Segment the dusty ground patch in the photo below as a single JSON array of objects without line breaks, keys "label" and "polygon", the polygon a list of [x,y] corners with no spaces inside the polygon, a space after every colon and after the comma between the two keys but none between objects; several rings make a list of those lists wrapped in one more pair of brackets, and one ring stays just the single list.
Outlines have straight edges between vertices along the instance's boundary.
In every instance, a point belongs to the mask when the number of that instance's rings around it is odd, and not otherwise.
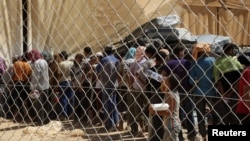
[{"label": "dusty ground patch", "polygon": [[145,133],[145,137],[135,138],[128,132],[128,130],[113,132],[107,132],[103,126],[84,126],[83,124],[71,121],[54,121],[46,125],[42,126],[35,126],[34,123],[16,123],[6,119],[1,118],[0,121],[0,141],[103,141],[108,140],[106,141],[114,140],[119,141],[117,140],[134,141],[146,141],[147,135],[147,133]]}]

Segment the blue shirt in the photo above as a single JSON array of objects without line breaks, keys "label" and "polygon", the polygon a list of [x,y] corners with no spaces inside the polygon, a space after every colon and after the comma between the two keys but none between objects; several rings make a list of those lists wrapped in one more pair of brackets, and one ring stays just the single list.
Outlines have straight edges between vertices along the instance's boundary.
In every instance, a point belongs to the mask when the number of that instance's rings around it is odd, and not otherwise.
[{"label": "blue shirt", "polygon": [[98,76],[99,74],[99,79],[102,84],[105,88],[114,88],[116,87],[115,83],[116,83],[118,77],[118,73],[117,69],[119,62],[119,60],[113,55],[110,55],[103,57],[100,61],[96,68]]},{"label": "blue shirt", "polygon": [[192,63],[190,71],[190,81],[189,79],[190,84],[195,85],[196,82],[196,86],[194,92],[194,93],[198,95],[215,96],[216,96],[216,90],[214,86],[213,70],[213,66],[215,62],[215,58],[213,57],[202,57],[197,60],[197,62],[192,62]]}]

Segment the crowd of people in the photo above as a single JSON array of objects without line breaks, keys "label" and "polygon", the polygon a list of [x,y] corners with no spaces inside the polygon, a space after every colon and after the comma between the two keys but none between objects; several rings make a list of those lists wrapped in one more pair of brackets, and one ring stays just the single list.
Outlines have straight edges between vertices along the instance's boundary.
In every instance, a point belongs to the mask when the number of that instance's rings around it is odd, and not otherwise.
[{"label": "crowd of people", "polygon": [[[250,96],[248,92],[250,88],[250,79],[249,72],[250,60],[248,56],[243,54],[236,55],[235,49],[239,47],[232,43],[224,44],[222,54],[214,54],[211,50],[210,45],[203,43],[197,43],[192,48],[192,52],[187,51],[183,45],[176,45],[171,49],[167,49],[159,44],[149,43],[147,44],[139,44],[129,48],[127,52],[123,55],[117,53],[113,46],[105,46],[102,52],[98,52],[94,53],[91,47],[85,47],[82,53],[77,53],[72,60],[68,59],[69,54],[65,51],[52,55],[46,52],[40,52],[37,50],[32,50],[18,57],[14,57],[11,65],[7,66],[3,59],[0,59],[0,63],[1,83],[5,86],[5,96],[1,96],[1,101],[5,108],[4,116],[18,122],[29,120],[40,125],[45,124],[52,120],[73,120],[77,122],[81,122],[87,126],[94,126],[98,124],[102,124],[108,132],[127,130],[135,137],[145,137],[144,133],[148,131],[148,140],[157,141],[180,141],[184,140],[182,129],[187,129],[187,137],[189,141],[206,140],[207,132],[207,124],[250,124]],[[169,110],[158,111],[153,108],[153,104],[162,103],[169,103]],[[191,53],[191,58],[184,58]]]}]

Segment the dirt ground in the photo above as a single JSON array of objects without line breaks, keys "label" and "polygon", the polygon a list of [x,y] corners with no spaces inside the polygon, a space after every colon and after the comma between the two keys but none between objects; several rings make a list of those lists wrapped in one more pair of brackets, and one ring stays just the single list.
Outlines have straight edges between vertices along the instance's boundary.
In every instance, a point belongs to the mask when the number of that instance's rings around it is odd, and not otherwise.
[{"label": "dirt ground", "polygon": [[[20,122],[18,123],[2,118],[0,120],[0,141],[112,141],[122,141],[120,140],[129,141],[147,141],[147,132],[143,132],[145,137],[141,137],[135,138],[132,136],[128,130],[111,132],[107,132],[103,126],[101,125],[97,126],[85,126],[85,125],[78,122],[70,121],[52,121],[48,124],[43,126],[37,126],[33,123],[32,122],[28,123],[24,123]],[[123,125],[126,126],[126,123]]]},{"label": "dirt ground", "polygon": [[120,140],[131,141],[146,141],[147,139],[147,133],[144,133],[145,137],[135,138],[128,132],[128,130],[113,132],[107,132],[104,128],[103,126],[90,126],[86,127],[82,124],[71,121],[53,121],[55,125],[55,123],[57,123],[61,124],[61,125],[55,128],[56,127],[48,127],[47,125],[41,126],[36,126],[32,123],[20,123],[22,122],[17,123],[13,122],[13,121],[1,118],[0,121],[0,141],[65,141],[103,141],[107,140],[108,141],[112,140],[116,141]]}]

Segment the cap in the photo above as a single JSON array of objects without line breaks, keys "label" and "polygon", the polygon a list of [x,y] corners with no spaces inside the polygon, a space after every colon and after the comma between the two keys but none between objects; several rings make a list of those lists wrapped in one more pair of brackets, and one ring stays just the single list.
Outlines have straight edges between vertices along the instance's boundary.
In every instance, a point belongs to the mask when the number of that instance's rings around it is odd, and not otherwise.
[{"label": "cap", "polygon": [[96,57],[102,57],[103,55],[103,53],[101,52],[96,52],[95,56],[96,54]]}]

